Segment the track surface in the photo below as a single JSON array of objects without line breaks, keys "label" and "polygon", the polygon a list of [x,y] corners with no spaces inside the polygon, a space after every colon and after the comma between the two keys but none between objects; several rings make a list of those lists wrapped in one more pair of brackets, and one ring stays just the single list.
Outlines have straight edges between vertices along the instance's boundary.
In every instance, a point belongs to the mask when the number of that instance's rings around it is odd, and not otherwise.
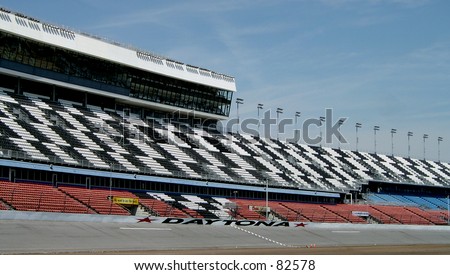
[{"label": "track surface", "polygon": [[93,252],[89,253],[74,253],[77,254],[82,254],[131,255],[450,255],[450,245],[405,245],[389,246],[383,245],[381,246],[350,246],[330,247],[300,248],[262,248],[254,249],[250,248],[242,249],[201,249],[179,250],[155,250],[133,251],[105,251],[101,253],[97,253]]},{"label": "track surface", "polygon": [[[414,254],[450,255],[450,227],[425,226],[405,226],[399,227],[389,226],[321,224],[309,224],[305,227],[285,228],[213,226],[154,224],[144,223],[88,222],[10,220],[0,220],[0,254],[172,254],[243,255],[288,255],[292,254],[315,255]],[[311,244],[316,248],[309,248]]]}]

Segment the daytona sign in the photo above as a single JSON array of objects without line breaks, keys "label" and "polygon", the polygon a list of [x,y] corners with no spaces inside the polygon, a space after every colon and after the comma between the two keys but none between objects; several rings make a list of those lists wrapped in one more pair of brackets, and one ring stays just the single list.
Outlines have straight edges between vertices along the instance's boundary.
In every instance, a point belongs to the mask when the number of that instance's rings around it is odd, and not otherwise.
[{"label": "daytona sign", "polygon": [[157,217],[153,218],[147,217],[146,218],[138,219],[137,223],[145,222],[148,223],[171,224],[184,225],[192,225],[215,226],[237,226],[274,227],[305,227],[306,224],[299,222],[293,223],[285,221],[266,221],[244,220],[232,220],[210,219],[181,218],[163,218]]}]

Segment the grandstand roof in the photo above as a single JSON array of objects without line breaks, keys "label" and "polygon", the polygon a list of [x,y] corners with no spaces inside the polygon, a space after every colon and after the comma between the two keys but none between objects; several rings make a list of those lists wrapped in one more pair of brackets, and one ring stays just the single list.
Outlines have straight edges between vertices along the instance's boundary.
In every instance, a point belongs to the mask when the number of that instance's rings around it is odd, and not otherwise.
[{"label": "grandstand roof", "polygon": [[84,33],[77,32],[51,24],[45,23],[21,14],[0,9],[0,30],[14,34],[58,47],[74,51],[146,71],[166,76],[173,78],[235,92],[236,88],[234,77],[186,64],[151,53],[126,46]]}]

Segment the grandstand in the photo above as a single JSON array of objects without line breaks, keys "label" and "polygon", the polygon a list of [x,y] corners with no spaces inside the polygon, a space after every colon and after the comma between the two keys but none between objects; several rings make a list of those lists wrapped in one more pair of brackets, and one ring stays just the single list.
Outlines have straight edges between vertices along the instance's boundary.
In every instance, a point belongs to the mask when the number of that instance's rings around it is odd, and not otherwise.
[{"label": "grandstand", "polygon": [[[149,215],[167,217],[262,219],[311,222],[444,225],[449,223],[447,199],[450,193],[450,163],[291,143],[217,129],[217,122],[229,117],[232,99],[236,89],[234,77],[186,64],[164,57],[42,22],[20,14],[0,9],[0,211],[10,210],[110,215]],[[128,199],[127,203],[119,203],[115,198]]]}]

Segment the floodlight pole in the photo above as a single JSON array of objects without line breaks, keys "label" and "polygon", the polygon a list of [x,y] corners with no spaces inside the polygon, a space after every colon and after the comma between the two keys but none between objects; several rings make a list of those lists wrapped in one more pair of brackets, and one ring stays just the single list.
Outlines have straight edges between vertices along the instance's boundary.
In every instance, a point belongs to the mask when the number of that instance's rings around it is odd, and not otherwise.
[{"label": "floodlight pole", "polygon": [[440,142],[444,141],[443,140],[443,138],[442,137],[438,137],[438,162],[440,162]]},{"label": "floodlight pole", "polygon": [[295,125],[297,125],[298,119],[301,115],[301,112],[297,111],[296,113],[295,111]]},{"label": "floodlight pole", "polygon": [[339,133],[338,140],[338,149],[340,149],[341,139],[340,131],[340,127],[343,125],[344,121],[345,120],[340,119],[338,122],[339,127],[338,128]]},{"label": "floodlight pole", "polygon": [[377,149],[376,134],[376,132],[380,130],[380,126],[374,126],[373,130],[374,128],[374,152],[376,155]]},{"label": "floodlight pole", "polygon": [[358,146],[359,140],[358,133],[358,129],[362,127],[362,124],[361,123],[357,123],[355,124],[356,132],[356,152],[358,152]]},{"label": "floodlight pole", "polygon": [[236,98],[236,102],[237,108],[236,107],[237,113],[237,124],[238,122],[237,129],[237,133],[239,134],[240,123],[239,110],[239,105],[242,104],[243,104],[243,99],[241,98]]},{"label": "floodlight pole", "polygon": [[391,129],[391,155],[394,156],[394,134],[395,134],[397,130],[395,129]]},{"label": "floodlight pole", "polygon": [[423,136],[423,159],[426,160],[426,140],[428,137],[427,133],[426,135],[425,133]]},{"label": "floodlight pole", "polygon": [[413,132],[408,132],[408,136],[407,134],[408,140],[408,158],[410,158],[410,137],[414,136],[413,135]]},{"label": "floodlight pole", "polygon": [[[293,134],[295,140],[296,137],[296,129],[295,129],[297,125],[298,119],[301,115],[301,112],[297,111],[296,113],[295,111],[295,124]],[[294,143],[298,143],[299,140],[298,140]]]},{"label": "floodlight pole", "polygon": [[261,125],[260,120],[260,110],[264,109],[263,108],[263,104],[259,103],[257,106],[258,120],[258,136],[260,136],[260,123]]},{"label": "floodlight pole", "polygon": [[277,140],[279,140],[280,125],[279,120],[279,114],[282,114],[283,113],[283,109],[281,108],[277,108],[276,113],[277,111],[277,121],[278,127],[277,136]]},{"label": "floodlight pole", "polygon": [[322,147],[323,136],[322,135],[322,127],[324,120],[325,122],[325,117],[322,116],[319,118],[320,122],[320,147]]}]

